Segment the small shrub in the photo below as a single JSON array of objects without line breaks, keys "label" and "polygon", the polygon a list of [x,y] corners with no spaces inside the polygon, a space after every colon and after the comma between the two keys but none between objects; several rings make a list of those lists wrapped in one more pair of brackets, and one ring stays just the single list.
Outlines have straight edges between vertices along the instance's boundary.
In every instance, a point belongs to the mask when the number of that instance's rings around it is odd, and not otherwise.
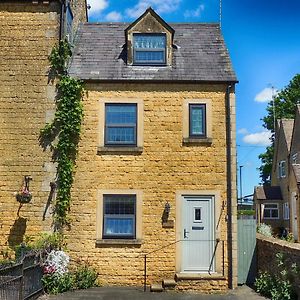
[{"label": "small shrub", "polygon": [[42,281],[43,286],[45,291],[50,294],[55,294],[62,293],[68,291],[72,289],[74,285],[74,276],[70,273],[65,273],[61,275],[60,276],[57,272],[52,274],[47,274],[43,276]]},{"label": "small shrub", "polygon": [[262,223],[258,225],[257,228],[257,232],[264,235],[268,237],[272,237],[272,230],[271,226],[263,223]]},{"label": "small shrub", "polygon": [[289,232],[285,238],[286,241],[292,243],[296,242],[295,241],[293,233]]},{"label": "small shrub", "polygon": [[256,291],[264,296],[271,298],[273,300],[293,300],[297,299],[297,297],[293,287],[292,283],[298,275],[298,269],[297,264],[293,263],[289,271],[287,269],[287,265],[285,257],[282,253],[276,253],[276,261],[278,269],[278,274],[271,274],[267,272],[261,273],[259,275],[256,279],[254,284]]},{"label": "small shrub", "polygon": [[49,251],[54,250],[60,250],[65,248],[64,236],[60,233],[57,232],[53,233],[47,233],[43,232],[45,233],[40,233],[37,239],[32,243],[32,247],[38,250],[45,250]]},{"label": "small shrub", "polygon": [[92,268],[86,265],[82,266],[79,266],[75,272],[74,274],[75,284],[75,288],[80,289],[86,289],[91,287],[96,286],[97,274],[97,272]]},{"label": "small shrub", "polygon": [[269,297],[271,296],[271,291],[273,287],[273,279],[271,275],[267,272],[263,272],[265,273],[260,273],[258,277],[256,279],[254,285],[257,292],[264,296]]},{"label": "small shrub", "polygon": [[237,211],[238,215],[242,215],[253,216],[255,215],[255,210],[243,209],[245,210],[239,210]]}]

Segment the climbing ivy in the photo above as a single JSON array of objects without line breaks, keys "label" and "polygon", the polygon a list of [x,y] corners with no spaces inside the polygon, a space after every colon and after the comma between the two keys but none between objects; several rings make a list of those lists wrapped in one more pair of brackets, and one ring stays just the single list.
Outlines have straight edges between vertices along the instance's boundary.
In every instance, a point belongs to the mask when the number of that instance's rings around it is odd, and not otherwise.
[{"label": "climbing ivy", "polygon": [[73,182],[73,177],[76,158],[80,136],[81,126],[83,115],[82,99],[83,95],[83,84],[80,80],[73,78],[67,74],[67,62],[71,55],[71,50],[67,41],[61,41],[53,48],[49,57],[50,65],[50,76],[52,80],[57,80],[57,87],[56,110],[54,120],[49,124],[48,122],[42,130],[40,138],[49,142],[53,151],[53,157],[57,164],[57,193],[54,210],[54,222],[56,230],[62,230],[64,226],[69,224],[68,213],[70,209],[71,189]]}]

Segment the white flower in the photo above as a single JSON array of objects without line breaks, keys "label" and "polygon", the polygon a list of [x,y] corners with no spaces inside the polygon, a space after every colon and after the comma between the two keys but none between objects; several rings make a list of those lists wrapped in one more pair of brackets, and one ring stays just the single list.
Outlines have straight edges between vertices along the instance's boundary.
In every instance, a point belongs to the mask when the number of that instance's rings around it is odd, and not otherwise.
[{"label": "white flower", "polygon": [[52,250],[48,255],[46,260],[45,262],[45,266],[54,268],[55,272],[53,273],[57,273],[59,275],[61,275],[67,272],[68,272],[68,266],[70,259],[68,255],[63,251]]}]

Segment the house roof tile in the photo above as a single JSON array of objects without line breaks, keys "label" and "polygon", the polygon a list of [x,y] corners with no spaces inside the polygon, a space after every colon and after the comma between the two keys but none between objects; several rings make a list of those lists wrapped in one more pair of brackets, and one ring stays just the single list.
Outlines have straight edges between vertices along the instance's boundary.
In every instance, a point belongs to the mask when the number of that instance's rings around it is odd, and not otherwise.
[{"label": "house roof tile", "polygon": [[296,179],[297,183],[300,183],[300,164],[292,164],[292,166]]},{"label": "house roof tile", "polygon": [[256,187],[255,188],[255,195],[257,200],[280,200],[284,199],[282,197],[281,190],[279,186],[258,186]]},{"label": "house roof tile", "polygon": [[293,132],[294,120],[295,119],[283,119],[281,120],[284,133],[288,149],[289,150],[290,150],[292,137]]},{"label": "house roof tile", "polygon": [[85,23],[80,26],[75,42],[75,46],[72,59],[69,70],[70,75],[85,80],[130,80],[175,81],[202,81],[225,82],[238,82],[235,74],[218,24],[194,23],[175,23],[169,25],[175,29],[173,51],[172,66],[155,67],[151,66],[128,66],[126,63],[126,54],[125,35],[124,30],[131,24],[127,23]]}]

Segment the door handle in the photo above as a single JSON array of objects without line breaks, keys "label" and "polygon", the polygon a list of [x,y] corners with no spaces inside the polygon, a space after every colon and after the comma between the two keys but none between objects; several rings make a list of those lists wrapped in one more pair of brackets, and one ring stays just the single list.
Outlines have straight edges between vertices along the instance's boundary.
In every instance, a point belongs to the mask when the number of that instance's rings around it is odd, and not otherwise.
[{"label": "door handle", "polygon": [[185,228],[184,230],[184,238],[188,238],[187,234],[189,233]]}]

